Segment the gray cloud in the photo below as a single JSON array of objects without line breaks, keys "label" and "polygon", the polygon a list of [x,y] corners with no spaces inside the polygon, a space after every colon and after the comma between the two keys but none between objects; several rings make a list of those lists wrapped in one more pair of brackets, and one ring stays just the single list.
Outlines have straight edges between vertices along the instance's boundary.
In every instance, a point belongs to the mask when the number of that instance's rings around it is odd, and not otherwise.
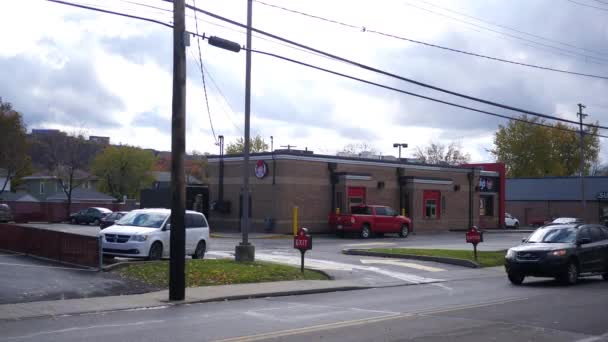
[{"label": "gray cloud", "polygon": [[161,116],[158,112],[146,112],[137,114],[133,119],[130,124],[131,126],[156,128],[158,130],[162,133],[167,134],[171,134],[171,121],[169,118]]},{"label": "gray cloud", "polygon": [[97,127],[108,128],[117,127],[118,123],[110,117],[113,112],[125,108],[122,100],[111,93],[101,85],[94,71],[92,64],[88,61],[76,58],[71,58],[59,69],[44,65],[41,61],[22,55],[12,57],[0,58],[0,78],[6,82],[0,82],[0,91],[5,101],[11,102],[17,110],[23,113],[25,121],[30,127],[50,123],[68,125],[82,125],[86,128],[93,128]]}]

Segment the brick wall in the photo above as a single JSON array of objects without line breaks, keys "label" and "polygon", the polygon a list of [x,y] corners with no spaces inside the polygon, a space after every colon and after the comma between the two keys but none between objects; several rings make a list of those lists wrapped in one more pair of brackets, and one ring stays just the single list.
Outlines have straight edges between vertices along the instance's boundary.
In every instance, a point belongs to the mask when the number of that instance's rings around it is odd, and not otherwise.
[{"label": "brick wall", "polygon": [[[254,172],[255,160],[250,161],[249,169],[252,198],[252,208],[251,229],[255,232],[266,231],[265,219],[274,217],[275,221],[273,232],[288,233],[292,231],[292,214],[293,206],[299,206],[299,222],[301,227],[307,227],[313,232],[328,231],[327,220],[328,214],[332,211],[330,173],[327,162],[282,159],[275,161],[276,165],[275,183],[273,186],[273,160],[266,160],[269,172],[265,178],[261,179],[256,178]],[[440,170],[433,168],[422,170],[407,168],[402,175],[423,178],[438,178],[451,180],[454,184],[413,184],[404,186],[404,191],[409,193],[409,207],[412,212],[407,213],[413,220],[414,231],[422,232],[443,231],[452,228],[468,228],[469,192],[467,170],[457,169]],[[366,203],[371,204],[387,205],[399,210],[399,186],[397,167],[388,167],[369,165],[355,165],[338,163],[335,172],[366,174],[371,175],[371,180],[356,180],[341,178],[335,189],[342,192],[346,204],[346,190],[348,186],[362,186],[366,188]],[[224,174],[224,199],[231,202],[231,212],[227,214],[212,212],[210,218],[212,229],[220,231],[239,231],[239,198],[242,182],[241,161],[225,161]],[[423,219],[423,207],[422,194],[424,190],[437,190],[441,191],[442,213],[439,219]],[[210,197],[211,202],[217,200],[219,177],[219,162],[210,162],[209,167]],[[473,192],[473,217],[475,226],[479,224],[479,192]],[[495,225],[497,218],[486,220],[487,225]],[[378,182],[384,182],[384,187],[378,187]],[[478,184],[478,173],[473,184]]]}]

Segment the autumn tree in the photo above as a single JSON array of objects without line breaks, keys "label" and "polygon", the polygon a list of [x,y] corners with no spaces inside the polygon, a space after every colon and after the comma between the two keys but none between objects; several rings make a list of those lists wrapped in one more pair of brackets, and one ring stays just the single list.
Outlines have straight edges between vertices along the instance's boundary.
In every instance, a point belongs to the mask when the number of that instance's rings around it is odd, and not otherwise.
[{"label": "autumn tree", "polygon": [[207,159],[206,155],[201,153],[197,151],[193,151],[191,156],[185,163],[185,171],[187,177],[193,177],[199,180],[204,183],[207,181]]},{"label": "autumn tree", "polygon": [[5,175],[4,182],[0,183],[0,194],[5,191],[9,181],[14,180],[23,176],[30,170],[30,164],[31,160],[28,154],[28,147],[26,129],[21,114],[13,109],[11,104],[7,102],[3,102],[0,97],[0,169],[4,169]]},{"label": "autumn tree", "polygon": [[345,146],[342,151],[343,153],[354,154],[358,154],[362,152],[369,152],[373,154],[377,154],[378,153],[378,149],[374,146],[372,144],[365,142],[361,142],[363,143],[352,143]]},{"label": "autumn tree", "polygon": [[99,179],[98,188],[99,190],[116,198],[121,198],[126,195],[129,198],[139,198],[140,190],[150,187],[154,180],[150,172],[157,159],[152,152],[135,147],[124,145],[118,146],[108,146],[99,154],[95,158],[92,163],[91,170]]},{"label": "autumn tree", "polygon": [[431,142],[426,146],[417,148],[415,152],[415,158],[419,159],[422,163],[431,164],[461,165],[470,161],[470,154],[462,152],[461,144],[453,142],[447,145],[437,142]]},{"label": "autumn tree", "polygon": [[92,160],[101,147],[97,144],[87,141],[83,135],[75,133],[71,134],[59,133],[46,135],[38,137],[32,143],[36,145],[34,149],[38,155],[36,159],[41,161],[46,169],[56,178],[61,188],[67,199],[66,203],[67,213],[71,212],[72,195],[73,191],[90,180],[88,177],[78,177],[79,173],[83,173],[87,171]]},{"label": "autumn tree", "polygon": [[[250,138],[250,152],[254,153],[261,152],[266,152],[269,150],[269,146],[259,134],[254,137],[255,138]],[[234,142],[228,144],[225,150],[227,154],[238,154],[243,153],[244,149],[244,138],[240,137]]]},{"label": "autumn tree", "polygon": [[[536,117],[532,118],[525,116],[520,117],[523,121],[510,121],[506,126],[500,125],[494,137],[494,148],[491,152],[499,162],[505,163],[508,177],[572,176],[579,173],[580,153],[580,140],[577,127],[560,123],[552,124]],[[589,128],[584,136],[584,173],[589,174],[592,167],[597,161],[600,147],[598,137],[593,135],[597,133],[597,127]]]}]

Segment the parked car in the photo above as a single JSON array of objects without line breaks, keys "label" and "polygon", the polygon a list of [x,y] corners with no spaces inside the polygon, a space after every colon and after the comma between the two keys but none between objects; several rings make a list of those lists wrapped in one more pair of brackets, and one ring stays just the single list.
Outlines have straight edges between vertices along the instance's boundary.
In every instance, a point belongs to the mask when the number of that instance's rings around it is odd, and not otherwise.
[{"label": "parked car", "polygon": [[100,225],[102,219],[106,216],[112,213],[112,211],[106,208],[96,207],[90,207],[92,208],[87,208],[79,211],[70,215],[69,218],[70,223],[75,224],[82,224],[80,223],[88,224],[92,223],[97,226]]},{"label": "parked car", "polygon": [[6,204],[0,204],[0,222],[1,222],[5,223],[13,220],[13,216],[10,207]]},{"label": "parked car", "polygon": [[505,260],[505,266],[508,278],[515,285],[521,284],[526,276],[545,277],[553,277],[566,284],[575,284],[580,276],[602,275],[604,279],[608,281],[608,228],[600,225],[574,223],[576,224],[552,224],[539,228],[519,245],[508,250]]},{"label": "parked car", "polygon": [[519,220],[508,213],[505,213],[505,223],[504,223],[506,228],[512,228],[516,229],[519,228]]},{"label": "parked car", "polygon": [[407,237],[409,234],[411,223],[410,219],[404,216],[398,215],[398,213],[390,207],[377,205],[363,205],[359,206],[352,206],[350,214],[340,214],[332,213],[329,217],[329,226],[339,235],[350,232],[358,233],[363,239],[368,238],[373,234],[397,233],[402,237]]},{"label": "parked car", "polygon": [[579,223],[583,223],[583,220],[579,218],[567,217],[558,217],[560,218],[555,218],[554,220],[549,223],[552,224],[566,224]]},{"label": "parked car", "polygon": [[[103,256],[115,257],[145,258],[149,260],[157,260],[169,255],[169,245],[171,228],[169,219],[171,210],[167,209],[138,209],[128,213],[119,220],[112,226],[100,231],[99,235],[102,239]],[[186,254],[191,255],[193,259],[203,258],[206,251],[209,247],[209,226],[204,214],[193,211],[186,211]]]},{"label": "parked car", "polygon": [[100,229],[103,229],[113,225],[113,224],[129,212],[125,211],[117,211],[119,212],[114,212],[102,218],[100,224]]}]

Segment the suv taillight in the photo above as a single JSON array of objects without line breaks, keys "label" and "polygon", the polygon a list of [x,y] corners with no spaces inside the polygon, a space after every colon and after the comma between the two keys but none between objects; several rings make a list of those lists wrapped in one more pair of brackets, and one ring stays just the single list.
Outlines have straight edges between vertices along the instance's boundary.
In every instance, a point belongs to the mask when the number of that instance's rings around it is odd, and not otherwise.
[{"label": "suv taillight", "polygon": [[353,225],[356,221],[355,217],[351,217],[351,220],[350,220]]}]

